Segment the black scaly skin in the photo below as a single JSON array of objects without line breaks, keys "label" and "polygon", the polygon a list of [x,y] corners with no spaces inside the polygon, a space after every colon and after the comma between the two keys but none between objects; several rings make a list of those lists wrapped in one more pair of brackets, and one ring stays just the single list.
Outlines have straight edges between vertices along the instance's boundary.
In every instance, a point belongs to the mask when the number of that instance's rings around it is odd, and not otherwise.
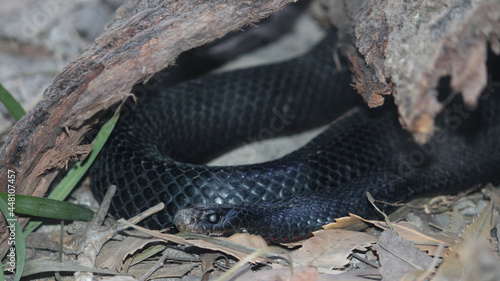
[{"label": "black scaly skin", "polygon": [[[183,209],[176,217],[176,225],[184,231],[218,235],[246,231],[262,235],[272,242],[284,242],[302,238],[337,218],[353,213],[368,218],[376,217],[374,209],[366,198],[367,190],[375,199],[387,202],[403,202],[419,196],[443,193],[454,193],[471,187],[476,184],[492,182],[498,184],[500,180],[500,91],[482,95],[487,100],[481,101],[478,110],[468,111],[459,103],[453,103],[438,118],[438,123],[441,127],[431,141],[423,147],[416,145],[409,134],[400,127],[394,105],[378,109],[358,108],[332,124],[326,131],[302,148],[272,163],[289,163],[307,178],[305,184],[312,190],[287,199],[280,199],[273,202],[243,203],[236,206],[206,205]],[[390,212],[393,208],[380,204],[381,209]],[[460,110],[452,110],[455,105],[460,106]],[[461,117],[464,112],[467,118]]]},{"label": "black scaly skin", "polygon": [[[119,190],[112,203],[112,211],[119,216],[130,217],[162,201],[167,209],[146,221],[151,228],[171,226],[177,211],[194,204],[218,203],[184,209],[175,218],[176,225],[182,230],[218,235],[244,231],[260,234],[273,242],[287,241],[304,237],[338,217],[353,213],[369,218],[376,215],[365,194],[368,190],[376,200],[399,202],[423,195],[458,192],[479,183],[500,182],[500,93],[489,91],[477,110],[465,110],[467,117],[453,108],[461,103],[453,102],[438,119],[438,133],[424,149],[414,143],[411,136],[398,125],[396,109],[389,105],[375,110],[362,107],[354,109],[331,125],[329,129],[302,148],[280,159],[260,164],[224,167],[209,167],[198,164],[212,156],[259,136],[285,134],[328,122],[355,105],[347,69],[337,72],[332,60],[333,38],[328,38],[311,52],[300,58],[279,64],[248,69],[192,80],[169,89],[139,105],[117,127],[93,168],[94,192],[100,200],[109,184],[116,184]],[[392,210],[380,204],[387,211]]]},{"label": "black scaly skin", "polygon": [[115,184],[118,190],[111,204],[111,212],[120,217],[131,217],[160,202],[165,203],[165,210],[147,219],[146,223],[150,228],[173,227],[174,216],[179,209],[199,203],[215,203],[234,204],[246,201],[269,201],[302,193],[313,187],[305,184],[308,179],[294,163],[269,163],[258,165],[219,167],[209,167],[199,164],[214,156],[252,140],[288,134],[327,123],[349,110],[358,101],[350,84],[350,74],[346,66],[336,66],[333,62],[333,52],[336,39],[330,35],[310,52],[301,57],[281,63],[229,72],[217,75],[207,76],[174,86],[151,97],[128,112],[124,112],[113,133],[92,168],[93,190],[98,200],[102,199],[109,185]]}]

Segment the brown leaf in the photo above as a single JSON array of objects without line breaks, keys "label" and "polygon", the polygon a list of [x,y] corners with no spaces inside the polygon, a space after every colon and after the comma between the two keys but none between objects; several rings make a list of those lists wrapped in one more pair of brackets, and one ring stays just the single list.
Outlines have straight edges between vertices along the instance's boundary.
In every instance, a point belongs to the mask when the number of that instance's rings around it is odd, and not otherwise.
[{"label": "brown leaf", "polygon": [[315,236],[307,240],[303,245],[304,246],[291,254],[294,261],[304,264],[311,265],[321,268],[327,269],[336,268],[341,268],[348,264],[350,260],[346,258],[351,254],[353,249],[357,249],[364,250],[378,240],[376,237],[365,233],[339,229],[332,229],[324,231],[316,232]]},{"label": "brown leaf", "polygon": [[456,239],[452,237],[445,234],[431,234],[422,232],[420,229],[411,223],[403,221],[393,225],[394,230],[396,231],[398,235],[414,243],[415,243],[416,247],[424,251],[428,251],[430,255],[434,255],[440,243],[446,246],[453,245]]},{"label": "brown leaf", "polygon": [[[440,243],[446,246],[454,244],[455,239],[445,234],[431,234],[422,232],[420,229],[411,223],[407,222],[400,222],[398,223],[393,223],[392,226],[399,236],[403,237],[406,239],[415,243],[417,248],[421,250],[426,251],[431,255],[434,255]],[[375,226],[386,230],[390,229],[386,222],[374,220],[367,220],[355,215],[350,214],[353,219],[362,221],[363,223],[370,224]]]},{"label": "brown leaf", "polygon": [[500,189],[498,188],[494,188],[490,183],[485,189],[490,193],[495,207],[496,208],[498,209],[500,205]]},{"label": "brown leaf", "polygon": [[498,266],[500,263],[500,259],[498,255],[493,252],[483,243],[476,241],[467,245],[464,252],[464,260],[471,261],[467,265],[467,269],[466,274],[464,280],[500,280],[500,267]]},{"label": "brown leaf", "polygon": [[[153,273],[148,279],[165,278],[170,278],[181,277],[185,275],[191,271],[198,264],[194,263],[183,263],[177,264],[167,263]],[[129,269],[128,273],[129,273],[138,278],[147,272],[151,268],[155,265],[155,262],[144,262],[146,263],[141,263],[133,266]]]},{"label": "brown leaf", "polygon": [[397,235],[396,231],[389,229],[382,231],[379,242],[373,246],[379,254],[381,267],[380,272],[384,280],[400,280],[408,273],[418,270],[426,269],[432,263],[432,258],[428,256],[417,248],[413,243]]},{"label": "brown leaf", "polygon": [[443,260],[437,271],[436,275],[433,280],[439,281],[440,280],[457,280],[462,278],[467,275],[468,265],[471,261],[467,259],[466,250],[470,244],[477,243],[487,243],[491,239],[490,232],[494,226],[493,221],[493,202],[491,201],[471,224],[466,228],[457,242],[457,243],[450,248],[448,254],[444,255]]},{"label": "brown leaf", "polygon": [[325,230],[330,229],[342,229],[355,230],[353,231],[364,229],[368,226],[364,219],[358,216],[353,214],[349,214],[349,217],[346,217],[336,218],[334,223],[331,223],[323,226],[324,231]]},{"label": "brown leaf", "polygon": [[[313,267],[309,266],[302,266],[298,267],[294,267],[292,271],[289,267],[268,270],[264,270],[256,272],[248,271],[234,280],[241,280],[264,281],[285,281],[289,280],[294,281],[312,281],[317,280],[320,275],[317,269]],[[292,274],[291,278],[289,279],[290,274]]]},{"label": "brown leaf", "polygon": [[[242,259],[258,249],[235,243],[226,238],[216,237],[218,238],[192,234],[190,235],[194,237],[198,237],[204,240],[189,240],[176,235],[168,234],[157,231],[151,230],[138,226],[129,223],[122,219],[120,219],[119,222],[148,234],[154,237],[180,244],[199,247],[199,248],[222,252],[232,256],[238,259]],[[269,260],[261,257],[257,257],[249,262],[255,263],[260,262],[265,262]]]},{"label": "brown leaf", "polygon": [[460,213],[459,208],[456,207],[458,206],[454,206],[453,210],[450,216],[450,224],[449,229],[448,231],[452,233],[457,233],[457,234],[466,227],[466,222],[464,216]]},{"label": "brown leaf", "polygon": [[225,239],[227,239],[227,240],[237,244],[242,245],[256,249],[267,248],[268,246],[266,242],[261,236],[249,234],[247,233],[237,233]]},{"label": "brown leaf", "polygon": [[217,259],[222,256],[220,253],[203,253],[202,252],[201,257],[202,273],[207,273],[213,271],[214,269],[214,264]]},{"label": "brown leaf", "polygon": [[332,281],[336,280],[343,281],[359,281],[376,280],[380,280],[380,275],[378,269],[352,269],[354,270],[349,270],[339,274],[321,274],[317,281]]},{"label": "brown leaf", "polygon": [[122,241],[114,240],[105,243],[96,259],[96,266],[100,268],[106,268],[113,271],[119,271],[125,258],[144,248],[146,245],[157,242],[163,240],[159,239],[147,238],[136,231],[135,232],[136,235],[125,237]]}]

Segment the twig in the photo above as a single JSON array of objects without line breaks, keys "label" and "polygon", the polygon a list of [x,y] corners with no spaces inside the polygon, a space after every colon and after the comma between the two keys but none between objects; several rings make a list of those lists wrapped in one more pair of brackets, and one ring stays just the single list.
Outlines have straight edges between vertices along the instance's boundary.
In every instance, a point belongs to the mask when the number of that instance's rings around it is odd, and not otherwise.
[{"label": "twig", "polygon": [[[235,264],[227,271],[218,278],[217,281],[222,281],[227,280],[240,269],[244,267],[246,264],[260,256],[261,256],[269,252],[269,248],[263,248],[258,250],[257,250],[250,254],[246,256],[246,257],[239,261]],[[293,273],[293,270],[290,275],[290,278]]]},{"label": "twig", "polygon": [[[116,191],[116,186],[111,185],[103,198],[101,205],[97,213],[91,222],[87,223],[84,228],[76,234],[73,242],[77,248],[76,252],[78,256],[77,260],[77,264],[89,267],[95,267],[95,260],[103,245],[106,242],[113,237],[119,232],[127,228],[126,226],[116,224],[116,223],[104,228],[102,226],[113,197]],[[132,218],[128,221],[134,224],[146,217],[157,212],[163,208],[163,203],[161,203]],[[87,272],[74,272],[75,280],[92,280],[93,276],[93,273]]]},{"label": "twig", "polygon": [[[151,215],[160,211],[164,208],[164,203],[160,203],[156,205],[137,215],[127,220],[127,222],[128,222],[135,225],[136,224],[145,218]],[[117,227],[118,231],[124,230],[125,229],[129,227],[125,225],[118,225]]]},{"label": "twig", "polygon": [[110,185],[102,201],[98,211],[95,216],[89,224],[96,225],[102,225],[107,214],[113,197],[116,192],[116,186],[114,185]]},{"label": "twig", "polygon": [[352,257],[358,259],[358,260],[367,264],[373,267],[374,268],[378,269],[379,267],[380,266],[366,259],[355,253],[352,253]]},{"label": "twig", "polygon": [[[102,230],[102,225],[108,212],[112,197],[113,197],[116,191],[116,186],[111,185],[108,189],[103,199],[98,211],[92,220],[83,227],[85,228],[75,234],[74,243],[76,246],[77,260],[77,264],[89,267],[93,267],[95,264],[95,260],[103,244],[116,234],[116,228],[111,226],[104,230]],[[87,280],[91,281],[93,278],[93,273],[89,272],[75,272],[74,274],[75,280]]]},{"label": "twig", "polygon": [[[61,220],[60,225],[60,232],[59,251],[59,256],[58,258],[60,263],[64,262],[63,261],[63,244],[64,226],[64,220]],[[63,280],[62,279],[60,275],[60,272],[55,272],[55,277],[57,281]]]},{"label": "twig", "polygon": [[369,201],[378,212],[382,214],[386,222],[390,228],[390,229],[395,231],[395,230],[392,225],[392,223],[386,214],[382,211],[375,205],[375,201],[374,199],[369,192],[366,192],[366,195]]},{"label": "twig", "polygon": [[144,274],[139,278],[139,281],[144,281],[148,279],[153,273],[164,265],[164,263],[168,256],[168,248],[164,250],[163,253],[162,257],[157,261],[153,267],[152,267]]}]

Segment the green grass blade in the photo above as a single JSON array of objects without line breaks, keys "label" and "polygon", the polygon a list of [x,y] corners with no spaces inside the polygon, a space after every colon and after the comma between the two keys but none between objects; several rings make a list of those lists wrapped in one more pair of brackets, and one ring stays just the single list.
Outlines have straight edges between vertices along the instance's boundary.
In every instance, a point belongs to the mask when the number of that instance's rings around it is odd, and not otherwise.
[{"label": "green grass blade", "polygon": [[[79,205],[67,202],[45,198],[16,194],[15,199],[16,206],[15,213],[46,218],[67,220],[90,221],[93,217],[94,213],[86,207]],[[7,201],[8,194],[4,192],[0,192],[0,197],[5,201]]]},{"label": "green grass blade", "polygon": [[0,263],[0,280],[5,280],[4,274],[3,271],[4,271],[3,268],[1,261]]},{"label": "green grass blade", "polygon": [[4,105],[15,120],[18,121],[26,112],[13,96],[0,84],[0,102],[4,104]]},{"label": "green grass blade", "polygon": [[[89,155],[85,161],[76,163],[74,167],[72,168],[48,197],[48,198],[58,200],[64,200],[70,193],[85,174],[95,159],[111,133],[119,117],[119,114],[115,114],[115,116],[106,122],[101,129],[94,140],[92,148]],[[29,234],[42,223],[38,221],[30,221],[24,231],[25,235]]]},{"label": "green grass blade", "polygon": [[[10,213],[9,206],[3,198],[0,198],[0,210],[3,214],[9,226],[13,223],[14,225],[14,232],[15,254],[15,262],[16,264],[14,280],[16,281],[20,280],[24,269],[25,263],[25,241],[22,229],[19,224],[13,212]],[[10,249],[7,254],[8,255],[13,254]],[[11,243],[10,240],[6,243]],[[15,201],[14,204],[18,204]],[[14,206],[17,208],[17,205]],[[14,246],[12,243],[11,246]],[[3,274],[3,268],[2,271]]]}]

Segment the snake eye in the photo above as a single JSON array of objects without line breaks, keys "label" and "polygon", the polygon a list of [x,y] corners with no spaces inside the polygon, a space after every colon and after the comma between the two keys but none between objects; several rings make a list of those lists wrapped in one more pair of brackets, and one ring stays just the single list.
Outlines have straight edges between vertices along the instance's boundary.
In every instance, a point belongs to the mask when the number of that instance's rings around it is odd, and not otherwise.
[{"label": "snake eye", "polygon": [[208,215],[207,219],[209,223],[214,224],[218,223],[220,221],[221,217],[219,214],[214,213],[209,215]]}]

